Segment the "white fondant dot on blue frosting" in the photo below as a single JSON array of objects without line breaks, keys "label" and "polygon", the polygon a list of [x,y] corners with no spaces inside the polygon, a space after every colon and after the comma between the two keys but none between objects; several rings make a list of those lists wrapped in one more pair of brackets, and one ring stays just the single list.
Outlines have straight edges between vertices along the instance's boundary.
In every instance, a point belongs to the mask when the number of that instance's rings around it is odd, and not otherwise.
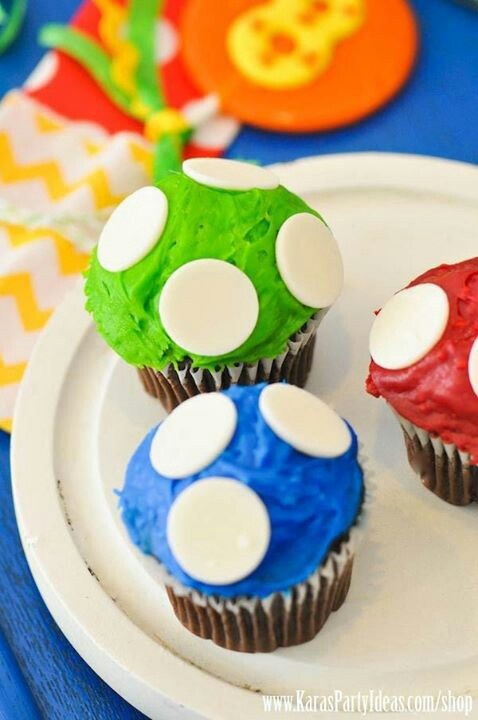
[{"label": "white fondant dot on blue frosting", "polygon": [[237,423],[237,413],[235,405],[227,396],[217,393],[200,394],[187,400],[174,409],[161,424],[156,432],[151,444],[150,455],[151,464],[158,473],[166,478],[179,479],[196,473],[204,469],[220,455],[229,443],[235,431]]},{"label": "white fondant dot on blue frosting", "polygon": [[296,386],[279,383],[266,386],[261,394],[259,404],[262,415],[269,426],[283,441],[288,443],[297,450],[313,457],[332,458],[342,455],[350,448],[352,437],[348,426],[335,411],[314,395]]},{"label": "white fondant dot on blue frosting", "polygon": [[203,479],[191,485],[178,495],[169,511],[167,522],[167,538],[170,549],[183,570],[196,580],[213,585],[232,584],[246,577],[257,568],[266,553],[270,540],[270,524],[267,509],[258,495],[246,485],[232,478],[215,477]]}]

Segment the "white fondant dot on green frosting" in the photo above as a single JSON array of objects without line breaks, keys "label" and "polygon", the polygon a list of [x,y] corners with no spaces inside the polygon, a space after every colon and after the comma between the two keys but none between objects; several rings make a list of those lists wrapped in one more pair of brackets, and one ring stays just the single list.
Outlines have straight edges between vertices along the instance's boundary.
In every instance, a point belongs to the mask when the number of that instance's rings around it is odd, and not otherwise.
[{"label": "white fondant dot on green frosting", "polygon": [[260,497],[249,487],[232,478],[213,477],[200,480],[188,486],[176,499],[170,509],[167,521],[167,540],[173,554],[182,569],[194,579],[213,585],[228,585],[247,577],[258,567],[266,553],[270,542],[271,530],[268,512]]},{"label": "white fondant dot on green frosting", "polygon": [[469,356],[468,365],[468,372],[470,383],[472,387],[474,393],[478,396],[478,336],[473,342]]},{"label": "white fondant dot on green frosting", "polygon": [[276,242],[276,260],[281,277],[289,291],[299,302],[314,308],[326,308],[333,304],[342,291],[344,276],[342,258],[333,234],[324,222],[310,213],[299,213],[287,219],[280,228]]},{"label": "white fondant dot on green frosting", "polygon": [[409,367],[423,358],[439,342],[446,328],[449,316],[449,304],[446,292],[440,287],[432,283],[423,283],[400,291],[386,303],[377,316],[372,327],[369,346],[371,357],[377,365],[389,370],[396,370]]},{"label": "white fondant dot on green frosting", "polygon": [[159,240],[166,224],[168,215],[168,202],[165,194],[159,189],[153,186],[147,186],[137,190],[120,203],[109,218],[102,231],[98,244],[97,253],[98,261],[103,268],[112,272],[124,271],[141,261],[154,247]]},{"label": "white fondant dot on green frosting", "polygon": [[154,469],[166,478],[181,479],[199,472],[209,466],[228,446],[234,434],[237,423],[237,410],[232,400],[218,392],[198,395],[186,401],[173,410],[161,424],[156,432],[151,444],[150,453],[150,460]]},{"label": "white fondant dot on green frosting", "polygon": [[159,309],[161,321],[166,331],[175,343],[190,353],[207,356],[219,356],[235,350],[247,340],[254,330],[259,314],[259,304],[255,287],[247,275],[230,263],[215,259],[199,259],[185,264],[175,271],[166,282],[160,296]]},{"label": "white fondant dot on green frosting", "polygon": [[278,437],[300,452],[313,457],[328,458],[339,457],[349,449],[352,439],[350,431],[344,420],[320,399],[308,392],[295,386],[278,383],[269,385],[262,391],[259,402],[260,411],[266,423]]},{"label": "white fondant dot on green frosting", "polygon": [[201,184],[218,189],[244,191],[255,189],[276,189],[279,185],[279,181],[276,175],[270,170],[249,163],[220,158],[194,158],[183,161],[183,171],[188,177]]}]

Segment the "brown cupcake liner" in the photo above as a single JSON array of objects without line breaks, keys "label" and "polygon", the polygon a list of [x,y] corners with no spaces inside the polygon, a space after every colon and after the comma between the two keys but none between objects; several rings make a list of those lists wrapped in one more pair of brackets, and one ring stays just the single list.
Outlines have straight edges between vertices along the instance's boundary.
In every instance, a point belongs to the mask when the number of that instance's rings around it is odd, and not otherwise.
[{"label": "brown cupcake liner", "polygon": [[170,602],[178,620],[191,632],[204,639],[210,639],[216,644],[227,649],[242,652],[270,652],[280,647],[286,647],[308,642],[316,636],[327,620],[331,613],[339,609],[345,601],[350,585],[355,551],[361,542],[368,515],[375,497],[375,482],[365,456],[360,452],[359,461],[364,474],[364,491],[360,511],[353,526],[333,544],[321,565],[304,581],[296,585],[288,592],[276,592],[264,598],[241,596],[230,598],[210,596],[187,587],[170,575],[162,564],[159,568]]},{"label": "brown cupcake liner", "polygon": [[421,479],[423,484],[436,495],[450,504],[461,506],[467,505],[478,500],[478,467],[470,463],[470,455],[461,451],[453,444],[444,443],[438,436],[434,436],[398,415],[404,435],[409,463]]},{"label": "brown cupcake liner", "polygon": [[177,618],[191,632],[204,639],[210,639],[216,644],[227,649],[242,652],[270,652],[280,647],[286,647],[304,643],[313,639],[321,629],[332,612],[338,610],[344,602],[350,586],[353,562],[353,556],[341,567],[333,561],[332,577],[321,576],[317,585],[307,583],[305,589],[297,587],[292,589],[289,598],[282,593],[275,593],[266,604],[258,598],[247,605],[238,602],[237,608],[232,609],[225,604],[219,605],[207,598],[204,605],[198,605],[190,595],[177,595],[171,586],[167,586],[167,593]]},{"label": "brown cupcake liner", "polygon": [[289,339],[286,351],[275,359],[264,359],[252,364],[239,363],[214,370],[192,367],[191,361],[185,361],[178,369],[171,365],[161,371],[148,367],[138,369],[143,386],[148,393],[161,401],[168,413],[182,402],[197,394],[227,389],[233,384],[252,385],[264,382],[272,383],[284,380],[300,387],[304,386],[311,368],[317,329],[325,313],[321,310],[303,328]]}]

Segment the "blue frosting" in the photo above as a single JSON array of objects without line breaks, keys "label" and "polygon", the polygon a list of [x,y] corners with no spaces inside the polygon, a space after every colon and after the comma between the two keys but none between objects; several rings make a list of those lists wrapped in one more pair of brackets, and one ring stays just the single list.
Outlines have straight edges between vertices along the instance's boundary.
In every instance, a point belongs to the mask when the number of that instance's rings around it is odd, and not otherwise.
[{"label": "blue frosting", "polygon": [[[183,584],[209,595],[216,594],[226,597],[241,595],[264,597],[275,591],[286,591],[296,584],[302,582],[322,563],[332,544],[352,526],[360,510],[363,494],[363,474],[357,459],[358,445],[356,435],[352,429],[352,445],[345,454],[335,459],[314,458],[297,451],[275,435],[262,418],[258,405],[258,400],[264,384],[251,387],[234,386],[225,393],[237,405],[238,423],[234,436],[226,450],[204,470],[185,479],[173,480],[163,477],[154,470],[149,459],[150,446],[156,429],[151,430],[135,452],[127,468],[125,486],[120,497],[122,516],[132,541],[145,553],[153,555]],[[220,476],[235,478],[252,488],[261,498],[268,509],[271,525],[271,540],[267,553],[258,568],[245,579],[227,586],[214,586],[197,581],[185,573],[176,561],[168,545],[166,531],[168,511],[177,496],[191,484],[202,478]]]}]

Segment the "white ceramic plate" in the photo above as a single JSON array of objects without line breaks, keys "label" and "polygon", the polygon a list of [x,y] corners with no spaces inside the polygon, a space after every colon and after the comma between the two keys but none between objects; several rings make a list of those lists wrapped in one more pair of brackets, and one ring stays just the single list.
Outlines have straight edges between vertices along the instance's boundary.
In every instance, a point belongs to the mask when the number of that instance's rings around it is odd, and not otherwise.
[{"label": "white ceramic plate", "polygon": [[205,717],[223,720],[264,717],[261,693],[289,693],[301,689],[314,694],[376,690],[402,694],[478,691],[478,589],[477,532],[478,507],[456,508],[445,504],[423,488],[406,463],[400,429],[383,403],[366,396],[363,388],[368,365],[367,338],[374,309],[417,274],[441,262],[453,262],[474,255],[478,249],[478,168],[434,159],[387,155],[360,154],[316,158],[278,167],[283,182],[323,212],[335,232],[344,256],[347,277],[344,294],[321,326],[319,346],[309,384],[354,424],[369,456],[379,485],[367,538],[359,551],[350,594],[343,608],[333,615],[315,640],[302,646],[254,656],[231,653],[192,636],[177,622],[156,577],[156,561],[142,557],[129,542],[119,520],[114,489],[122,486],[124,466],[136,445],[163,414],[158,404],[144,393],[134,370],[121,363],[98,337],[85,311],[80,287],[60,308],[40,341],[25,378],[16,413],[12,452],[15,504],[21,536],[33,575],[53,616],[76,649],[114,689],[153,719]]}]

